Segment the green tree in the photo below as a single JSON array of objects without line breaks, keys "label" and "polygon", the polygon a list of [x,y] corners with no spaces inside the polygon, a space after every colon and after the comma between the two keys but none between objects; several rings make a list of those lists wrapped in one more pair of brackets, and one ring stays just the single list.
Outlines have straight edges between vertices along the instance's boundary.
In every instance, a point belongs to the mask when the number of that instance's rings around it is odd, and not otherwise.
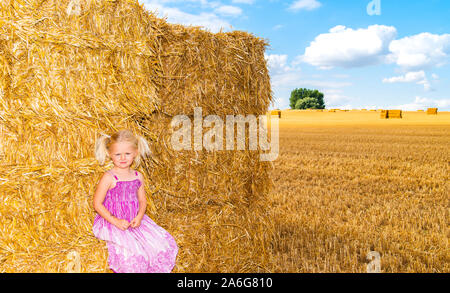
[{"label": "green tree", "polygon": [[[291,109],[325,109],[324,94],[316,90],[312,90],[304,88],[296,89],[291,92],[290,101],[290,105]],[[306,101],[298,103],[300,100],[307,99],[305,98],[310,98]],[[315,102],[311,101],[312,98]]]},{"label": "green tree", "polygon": [[307,98],[297,100],[295,107],[295,109],[322,109],[324,108],[320,108],[320,106],[317,100],[317,99],[310,97],[305,97]]}]

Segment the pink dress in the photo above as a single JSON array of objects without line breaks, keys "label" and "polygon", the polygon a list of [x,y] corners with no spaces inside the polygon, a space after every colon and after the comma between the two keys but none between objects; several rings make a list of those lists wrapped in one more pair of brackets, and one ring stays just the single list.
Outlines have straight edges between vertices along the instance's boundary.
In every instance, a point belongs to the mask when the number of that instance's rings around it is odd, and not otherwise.
[{"label": "pink dress", "polygon": [[[93,228],[93,232],[96,237],[107,242],[109,267],[115,272],[120,273],[169,273],[173,269],[178,251],[178,247],[174,239],[168,232],[158,225],[146,215],[142,218],[140,226],[136,228],[129,228],[125,231],[121,230],[97,214],[94,220]],[[130,222],[138,214],[139,206],[137,192],[142,183],[138,178],[131,181],[119,181],[116,175],[110,170],[111,175],[117,180],[115,187],[108,190],[103,203],[106,208],[110,211],[112,215],[120,219],[124,219]],[[136,171],[136,177],[139,175]]]}]

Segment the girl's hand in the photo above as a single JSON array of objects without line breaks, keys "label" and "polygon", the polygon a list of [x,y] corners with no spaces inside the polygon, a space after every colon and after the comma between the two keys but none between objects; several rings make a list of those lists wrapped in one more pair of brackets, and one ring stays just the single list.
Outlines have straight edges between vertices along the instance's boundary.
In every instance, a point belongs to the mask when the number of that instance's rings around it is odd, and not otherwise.
[{"label": "girl's hand", "polygon": [[133,228],[135,228],[139,227],[142,219],[142,217],[137,216],[130,222],[130,226]]},{"label": "girl's hand", "polygon": [[115,223],[114,224],[116,227],[122,230],[126,230],[130,225],[130,224],[127,220],[121,219],[117,219]]}]

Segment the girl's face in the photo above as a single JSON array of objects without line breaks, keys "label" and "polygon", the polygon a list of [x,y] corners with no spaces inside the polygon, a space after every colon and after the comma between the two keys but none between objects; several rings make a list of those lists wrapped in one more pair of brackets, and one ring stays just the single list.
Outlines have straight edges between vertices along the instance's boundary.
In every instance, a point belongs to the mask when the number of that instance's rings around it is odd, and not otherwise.
[{"label": "girl's face", "polygon": [[128,168],[133,162],[138,153],[137,150],[132,143],[126,142],[115,142],[111,147],[109,153],[109,155],[113,162],[115,166],[119,167],[120,168]]}]

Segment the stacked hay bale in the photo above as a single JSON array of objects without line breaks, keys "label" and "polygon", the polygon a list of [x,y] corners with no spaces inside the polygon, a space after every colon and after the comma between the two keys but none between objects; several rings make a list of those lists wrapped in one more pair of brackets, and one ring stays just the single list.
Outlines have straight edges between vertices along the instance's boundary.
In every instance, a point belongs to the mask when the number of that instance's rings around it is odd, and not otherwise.
[{"label": "stacked hay bale", "polygon": [[272,164],[258,160],[261,151],[174,151],[170,144],[172,117],[179,114],[193,115],[195,107],[202,107],[203,116],[214,114],[225,119],[225,115],[265,114],[272,99],[269,77],[264,56],[266,41],[244,32],[237,32],[212,34],[200,28],[169,24],[147,11],[135,0],[79,0],[79,7],[68,0],[29,0],[24,4],[18,0],[0,1],[0,130],[3,154],[0,167],[0,231],[0,272],[63,272],[67,266],[67,255],[79,255],[82,272],[107,272],[107,246],[92,235],[91,228],[95,213],[92,207],[92,199],[99,177],[113,165],[99,166],[93,155],[94,142],[101,134],[127,128],[147,138],[151,144],[153,155],[138,170],[144,173],[149,215],[174,236],[180,248],[174,272],[230,272],[263,271],[268,258],[265,248],[264,197],[272,183],[268,175]]},{"label": "stacked hay bale", "polygon": [[439,108],[428,108],[427,111],[427,115],[437,115],[438,109]]}]

